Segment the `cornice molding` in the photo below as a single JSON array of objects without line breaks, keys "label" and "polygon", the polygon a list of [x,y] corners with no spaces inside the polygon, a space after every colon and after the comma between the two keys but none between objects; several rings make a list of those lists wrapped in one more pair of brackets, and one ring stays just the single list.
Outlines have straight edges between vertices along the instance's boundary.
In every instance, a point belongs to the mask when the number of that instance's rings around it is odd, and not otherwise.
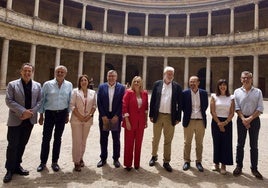
[{"label": "cornice molding", "polygon": [[178,14],[195,13],[212,11],[221,10],[244,5],[255,3],[262,1],[263,0],[216,0],[214,1],[210,0],[206,2],[205,0],[196,1],[192,4],[186,1],[177,1],[173,3],[167,4],[161,3],[163,4],[146,4],[139,1],[139,3],[131,3],[122,1],[106,0],[71,0],[77,2],[88,5],[105,9],[118,11],[122,12],[126,12],[146,14]]}]

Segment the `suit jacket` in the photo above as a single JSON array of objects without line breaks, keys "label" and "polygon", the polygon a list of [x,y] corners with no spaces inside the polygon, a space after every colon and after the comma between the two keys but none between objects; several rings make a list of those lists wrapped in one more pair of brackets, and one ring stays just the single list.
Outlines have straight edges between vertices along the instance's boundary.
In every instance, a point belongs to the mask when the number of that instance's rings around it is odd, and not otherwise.
[{"label": "suit jacket", "polygon": [[[96,93],[94,90],[88,89],[87,100],[86,102],[85,100],[83,91],[77,88],[72,91],[72,92],[70,104],[70,109],[73,110],[75,109],[73,108],[77,108],[79,113],[83,115],[88,115],[90,112],[92,108],[96,108],[97,104],[96,103]],[[72,112],[71,116],[70,123],[75,124],[79,124],[81,123],[77,117]],[[93,118],[91,118],[88,122],[84,122],[82,123],[92,125],[93,123]]]},{"label": "suit jacket", "polygon": [[[191,93],[191,89],[186,89],[188,90],[184,90],[182,95],[183,97],[182,103],[183,117],[183,121],[182,125],[185,127],[187,127],[190,121],[192,112],[192,104]],[[206,114],[206,110],[208,106],[208,96],[206,91],[202,89],[199,89],[200,98],[200,102],[202,118],[204,123],[205,128],[207,123]]]},{"label": "suit jacket", "polygon": [[[171,117],[172,125],[174,126],[176,125],[176,121],[181,121],[181,111],[182,105],[181,101],[182,97],[182,90],[179,84],[173,81],[172,82],[172,89],[171,108]],[[152,118],[153,118],[153,122],[154,124],[157,120],[159,113],[159,111],[161,96],[163,84],[163,80],[160,80],[155,82],[153,87],[150,104],[150,108],[149,117]]]},{"label": "suit jacket", "polygon": [[[136,95],[134,91],[130,89],[128,89],[125,94],[123,98],[123,114],[129,113],[129,119],[131,126],[131,130],[134,130],[138,128],[143,129],[144,129],[147,122],[147,113],[144,112],[148,111],[148,94],[145,90],[141,92],[142,105],[139,109]],[[124,127],[126,126],[126,122],[124,120],[122,126]]]},{"label": "suit jacket", "polygon": [[119,119],[119,124],[122,120],[122,102],[123,96],[125,92],[125,87],[121,84],[117,82],[115,86],[115,90],[113,99],[112,104],[112,112],[109,112],[109,96],[108,89],[109,87],[107,82],[102,84],[98,87],[97,102],[99,113],[99,122],[101,126],[103,125],[102,118],[103,116],[107,116],[109,119],[113,117],[115,115],[117,115]]},{"label": "suit jacket", "polygon": [[[7,124],[7,126],[18,126],[23,122],[20,118],[25,110],[27,110],[25,107],[25,98],[23,85],[21,79],[17,79],[8,83],[7,89],[6,92],[6,96],[5,100],[7,105],[9,109],[9,114]],[[30,118],[30,122],[33,124],[37,123],[37,113],[40,107],[41,103],[41,84],[32,80],[32,95],[31,108],[34,114],[32,118]]]}]

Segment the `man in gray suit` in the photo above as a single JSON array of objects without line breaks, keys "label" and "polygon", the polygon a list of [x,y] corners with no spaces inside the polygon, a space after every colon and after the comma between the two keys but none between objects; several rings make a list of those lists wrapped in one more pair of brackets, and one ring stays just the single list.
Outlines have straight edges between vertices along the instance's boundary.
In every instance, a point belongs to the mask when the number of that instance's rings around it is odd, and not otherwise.
[{"label": "man in gray suit", "polygon": [[7,169],[7,173],[4,177],[3,182],[6,183],[11,182],[13,174],[17,174],[26,176],[29,175],[29,171],[26,170],[20,165],[22,161],[22,157],[27,143],[30,137],[31,132],[34,124],[37,123],[37,112],[39,109],[41,102],[41,84],[32,80],[32,76],[34,71],[34,66],[28,63],[22,65],[20,72],[22,78],[9,82],[6,92],[6,103],[9,109],[9,114],[7,124],[8,128],[7,135],[8,144],[6,152],[6,159],[5,168]]}]

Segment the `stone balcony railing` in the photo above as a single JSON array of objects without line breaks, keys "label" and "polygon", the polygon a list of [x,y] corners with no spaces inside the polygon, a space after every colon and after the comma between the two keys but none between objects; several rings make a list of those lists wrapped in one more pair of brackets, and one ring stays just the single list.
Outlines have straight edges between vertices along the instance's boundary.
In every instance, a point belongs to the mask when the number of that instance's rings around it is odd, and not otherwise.
[{"label": "stone balcony railing", "polygon": [[39,19],[40,18],[35,18],[9,10],[0,7],[0,21],[11,25],[16,27],[20,27],[44,33],[65,37],[73,39],[82,40],[89,42],[106,43],[110,45],[112,44],[117,45],[137,46],[146,47],[188,47],[221,46],[243,44],[254,43],[259,42],[268,41],[268,29],[254,30],[248,32],[244,32],[231,34],[222,34],[207,36],[177,37],[158,37],[132,36],[120,34],[105,33],[80,29],[63,25],[60,25]]}]

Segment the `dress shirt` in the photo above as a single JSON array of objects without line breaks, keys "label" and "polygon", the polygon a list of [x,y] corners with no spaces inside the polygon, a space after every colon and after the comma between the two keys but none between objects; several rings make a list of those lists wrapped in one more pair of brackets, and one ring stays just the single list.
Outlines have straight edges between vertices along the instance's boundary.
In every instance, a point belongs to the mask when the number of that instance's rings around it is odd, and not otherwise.
[{"label": "dress shirt", "polygon": [[115,89],[115,85],[117,84],[115,84],[112,86],[108,84],[109,88],[108,86],[109,100],[109,112],[112,112],[112,105]]},{"label": "dress shirt", "polygon": [[69,105],[71,97],[72,90],[73,88],[72,83],[66,80],[64,80],[60,88],[59,89],[58,83],[55,78],[52,80],[50,80],[44,83],[42,90],[42,102],[41,107],[39,111],[40,113],[44,113],[45,110],[62,110],[67,108],[68,110],[70,112]]},{"label": "dress shirt", "polygon": [[172,83],[166,84],[164,81],[163,84],[161,96],[160,103],[159,112],[163,113],[167,113],[170,114],[171,112],[171,106],[172,90]]},{"label": "dress shirt", "polygon": [[192,104],[192,108],[191,119],[203,119],[202,117],[201,110],[200,104],[201,106],[200,100],[200,96],[199,89],[196,93],[191,90],[191,96]]},{"label": "dress shirt", "polygon": [[253,114],[256,110],[262,113],[264,109],[263,104],[263,98],[261,90],[252,86],[250,90],[247,92],[243,87],[236,89],[234,93],[235,99],[235,110],[241,110],[242,114],[246,116],[249,116]]}]

